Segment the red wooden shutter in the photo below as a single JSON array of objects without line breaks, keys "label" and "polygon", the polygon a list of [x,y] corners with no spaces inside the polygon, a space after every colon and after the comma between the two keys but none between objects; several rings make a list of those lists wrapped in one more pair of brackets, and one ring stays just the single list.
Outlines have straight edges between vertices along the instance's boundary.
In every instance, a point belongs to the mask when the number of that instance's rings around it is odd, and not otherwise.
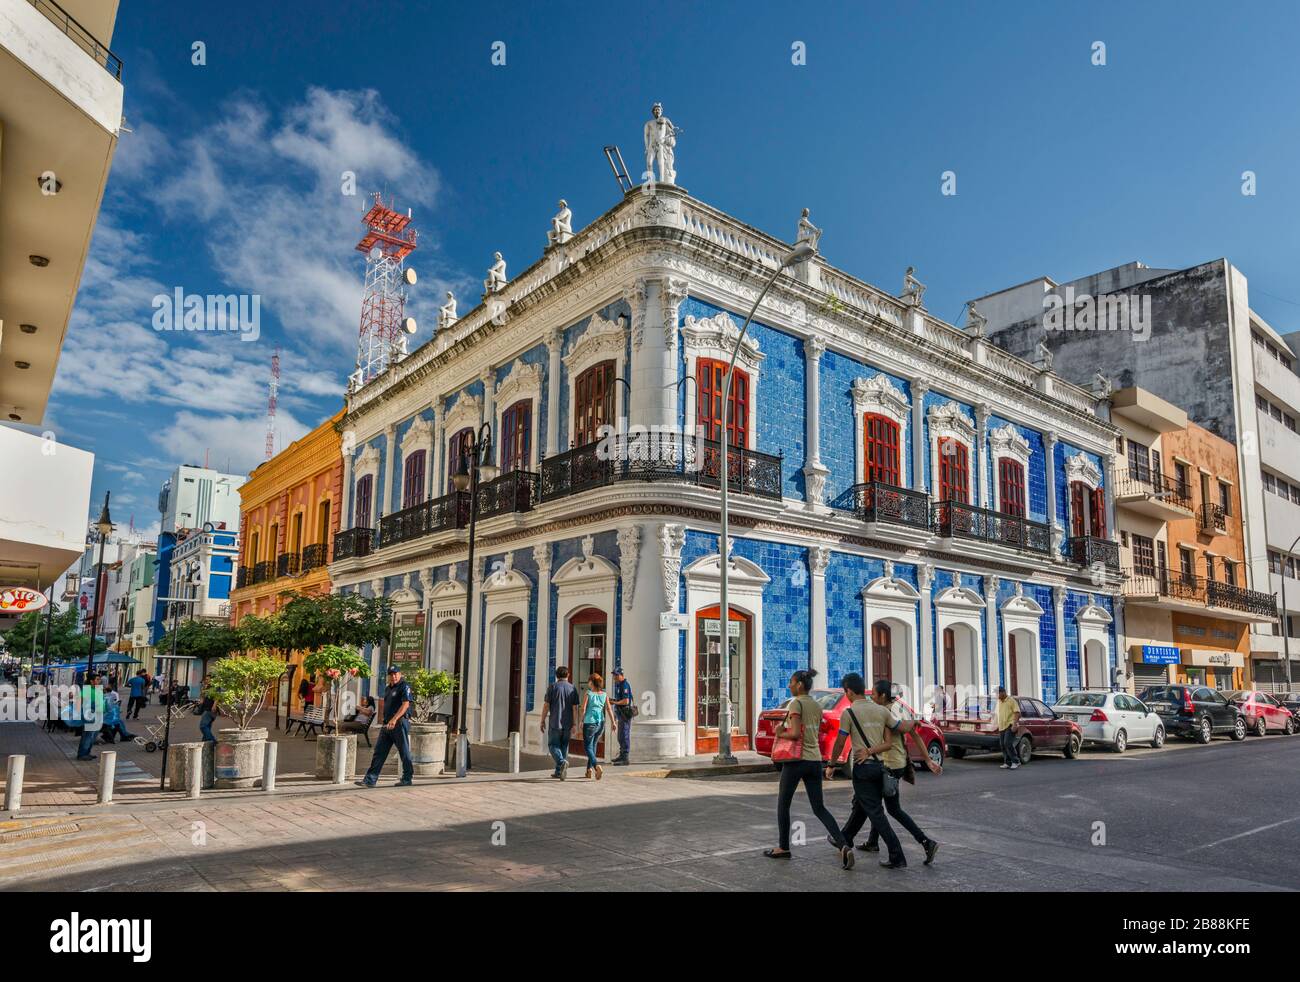
[{"label": "red wooden shutter", "polygon": [[1084,507],[1086,487],[1079,482],[1071,482],[1070,489],[1071,535],[1075,537],[1086,536],[1086,520]]},{"label": "red wooden shutter", "polygon": [[966,446],[958,441],[949,439],[941,443],[939,456],[940,468],[940,500],[968,503],[969,474],[968,469],[968,452]]},{"label": "red wooden shutter", "polygon": [[[722,399],[727,367],[725,362],[711,359],[700,359],[697,368],[697,422],[706,439],[720,441],[722,429]],[[750,380],[746,372],[736,369],[733,374],[728,414],[728,443],[733,446],[747,447]]]},{"label": "red wooden shutter", "polygon": [[900,485],[899,425],[892,420],[877,414],[866,414],[864,418],[864,437],[865,463],[864,480],[869,482],[876,481],[896,487]]},{"label": "red wooden shutter", "polygon": [[464,466],[468,466],[468,461],[464,459],[468,454],[473,436],[473,428],[465,427],[453,434],[449,441],[448,457],[446,462],[447,480],[447,490],[449,494],[454,491],[454,475]]},{"label": "red wooden shutter", "polygon": [[1023,517],[1026,511],[1025,496],[1025,478],[1023,465],[1017,461],[1007,458],[1000,458],[999,465],[1000,497],[1001,511],[1005,514]]},{"label": "red wooden shutter", "polygon": [[503,470],[507,472],[518,469],[527,470],[531,459],[531,401],[522,401],[514,404],[503,413],[502,430],[503,456]]},{"label": "red wooden shutter", "polygon": [[424,487],[426,452],[422,449],[411,454],[406,460],[404,467],[403,507],[410,507],[420,503],[424,500]]},{"label": "red wooden shutter", "polygon": [[1091,491],[1090,500],[1091,535],[1098,538],[1107,538],[1104,489],[1096,488]]},{"label": "red wooden shutter", "polygon": [[368,527],[371,520],[371,508],[373,476],[367,473],[357,483],[353,523],[354,527]]},{"label": "red wooden shutter", "polygon": [[575,383],[574,426],[574,445],[581,447],[600,440],[600,427],[613,423],[613,407],[614,361],[606,361],[589,368],[578,377]]}]

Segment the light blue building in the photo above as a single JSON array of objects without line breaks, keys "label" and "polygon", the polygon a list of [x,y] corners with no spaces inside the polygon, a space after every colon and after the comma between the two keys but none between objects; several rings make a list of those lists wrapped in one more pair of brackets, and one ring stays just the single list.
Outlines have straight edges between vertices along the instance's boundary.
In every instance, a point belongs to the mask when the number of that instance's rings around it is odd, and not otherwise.
[{"label": "light blue building", "polygon": [[[350,393],[344,425],[344,518],[330,569],[335,589],[391,597],[399,617],[426,625],[426,664],[453,670],[463,651],[470,739],[497,742],[517,730],[538,750],[541,697],[558,663],[570,666],[578,681],[623,666],[642,706],[632,735],[635,758],[673,757],[711,751],[717,745],[721,651],[718,536],[722,373],[749,306],[790,246],[664,184],[637,189],[395,365],[386,375]],[[922,712],[943,685],[955,699],[1005,686],[1049,703],[1065,688],[1112,685],[1116,662],[1118,554],[1110,489],[1116,435],[1099,396],[987,343],[977,322],[959,329],[929,315],[917,294],[895,298],[816,258],[782,274],[761,305],[739,353],[730,417],[731,551],[729,640],[735,747],[747,746],[761,710],[781,703],[791,671],[812,666],[828,686],[850,671],[892,679]],[[450,486],[468,435],[490,425],[499,477],[480,488],[475,571],[467,568],[468,495]],[[466,582],[473,577],[473,638],[463,644]],[[387,654],[370,651],[376,678]]]}]

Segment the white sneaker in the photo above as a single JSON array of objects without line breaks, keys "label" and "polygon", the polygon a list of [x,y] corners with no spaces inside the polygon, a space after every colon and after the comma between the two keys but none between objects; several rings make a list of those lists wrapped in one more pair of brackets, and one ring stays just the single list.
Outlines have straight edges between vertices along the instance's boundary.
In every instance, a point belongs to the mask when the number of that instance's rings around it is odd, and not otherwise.
[{"label": "white sneaker", "polygon": [[1003,764],[999,765],[1000,769],[1008,769],[1010,765],[1006,763],[1001,763]]},{"label": "white sneaker", "polygon": [[1011,763],[1013,764],[1009,765],[1009,769],[1015,769],[1021,766],[1017,763]]},{"label": "white sneaker", "polygon": [[568,761],[566,760],[562,763],[559,775],[559,779],[563,781],[567,779],[567,773],[569,765]]}]

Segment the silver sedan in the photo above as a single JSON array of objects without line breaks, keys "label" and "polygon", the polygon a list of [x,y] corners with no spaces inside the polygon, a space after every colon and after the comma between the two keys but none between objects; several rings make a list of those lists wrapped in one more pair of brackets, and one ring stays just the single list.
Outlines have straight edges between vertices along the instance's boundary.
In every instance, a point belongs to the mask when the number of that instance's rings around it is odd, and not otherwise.
[{"label": "silver sedan", "polygon": [[1144,742],[1157,749],[1163,746],[1166,734],[1160,717],[1137,698],[1126,693],[1103,690],[1076,690],[1066,694],[1052,707],[1057,714],[1075,722],[1081,727],[1085,743],[1105,745],[1121,754],[1131,743]]}]

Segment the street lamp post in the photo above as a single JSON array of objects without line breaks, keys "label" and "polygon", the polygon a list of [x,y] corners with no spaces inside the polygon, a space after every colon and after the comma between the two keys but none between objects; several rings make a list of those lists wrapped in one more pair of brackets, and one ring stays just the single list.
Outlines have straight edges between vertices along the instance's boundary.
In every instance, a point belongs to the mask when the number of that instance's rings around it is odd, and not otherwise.
[{"label": "street lamp post", "polygon": [[101,584],[105,542],[113,528],[109,511],[109,500],[111,492],[106,492],[103,508],[95,526],[99,535],[99,555],[95,577],[95,597],[92,613],[88,662],[84,678],[88,684],[92,677],[99,609],[102,599]]},{"label": "street lamp post", "polygon": [[[1284,660],[1287,688],[1289,692],[1292,682],[1289,653],[1288,628],[1288,619],[1285,592],[1286,569],[1284,564],[1281,573],[1281,597],[1282,607],[1281,628],[1284,650]],[[1291,557],[1300,541],[1300,536],[1296,537],[1287,553],[1287,558]]]},{"label": "street lamp post", "polygon": [[46,702],[45,725],[47,729],[52,729],[51,722],[51,689],[49,673],[49,643],[51,622],[54,606],[55,584],[51,584],[50,595],[45,623],[44,636],[42,645],[43,679],[46,695]]},{"label": "street lamp post", "polygon": [[731,730],[729,605],[728,584],[729,560],[728,538],[729,524],[728,500],[729,454],[728,419],[730,394],[736,361],[748,327],[761,301],[786,268],[810,259],[817,253],[815,247],[808,240],[801,240],[786,254],[755,299],[737,337],[728,364],[722,395],[720,490],[720,602],[719,606],[720,660],[719,692],[720,698],[718,751],[713,760],[714,764],[733,764],[738,762],[731,749]]},{"label": "street lamp post", "polygon": [[498,469],[492,462],[491,424],[485,421],[476,434],[471,435],[469,447],[463,449],[459,468],[453,476],[453,485],[458,492],[470,491],[470,518],[468,542],[468,571],[466,579],[465,629],[461,647],[460,668],[457,682],[459,695],[458,732],[456,755],[457,778],[464,778],[467,774],[468,742],[466,716],[468,698],[465,689],[466,668],[472,645],[474,558],[480,475],[489,481],[495,478]]}]

